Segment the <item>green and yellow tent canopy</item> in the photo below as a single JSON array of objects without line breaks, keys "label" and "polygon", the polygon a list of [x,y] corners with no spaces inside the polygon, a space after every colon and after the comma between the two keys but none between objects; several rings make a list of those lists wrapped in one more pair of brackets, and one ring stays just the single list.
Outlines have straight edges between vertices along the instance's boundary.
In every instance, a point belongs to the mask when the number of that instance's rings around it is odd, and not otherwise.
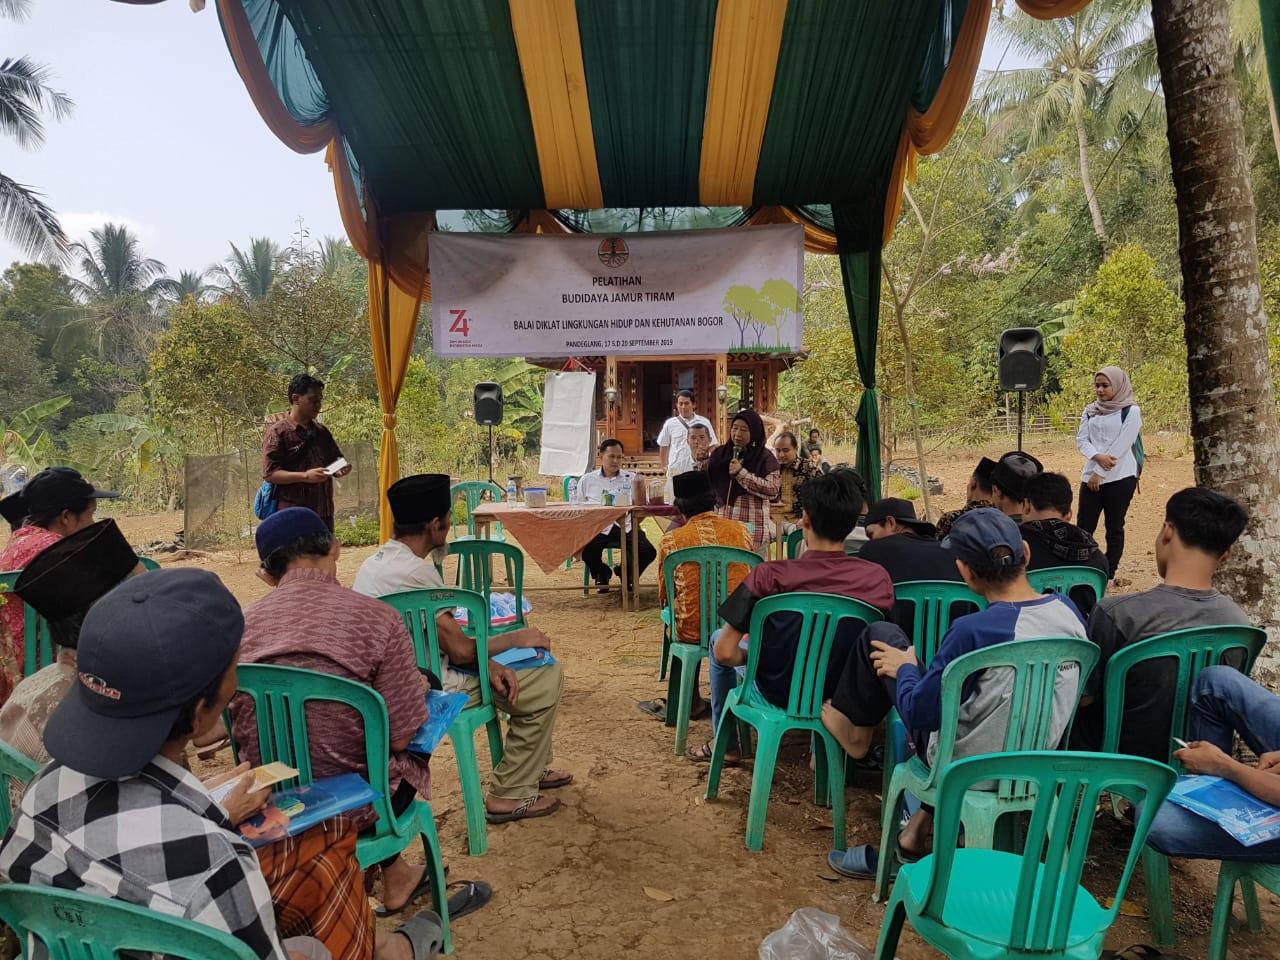
[{"label": "green and yellow tent canopy", "polygon": [[[874,488],[879,478],[875,355],[882,243],[888,238],[917,155],[937,152],[948,142],[969,99],[991,13],[992,0],[362,0],[216,0],[230,52],[261,116],[282,141],[299,152],[326,151],[347,236],[369,263],[371,327],[384,422],[380,467],[384,488],[399,475],[394,416],[422,297],[429,297],[430,234],[439,222],[474,230],[548,232],[609,231],[800,222],[810,251],[840,254],[864,393],[859,411],[859,466]],[[1089,0],[1017,0],[1029,14],[1043,18],[1073,14]]]}]

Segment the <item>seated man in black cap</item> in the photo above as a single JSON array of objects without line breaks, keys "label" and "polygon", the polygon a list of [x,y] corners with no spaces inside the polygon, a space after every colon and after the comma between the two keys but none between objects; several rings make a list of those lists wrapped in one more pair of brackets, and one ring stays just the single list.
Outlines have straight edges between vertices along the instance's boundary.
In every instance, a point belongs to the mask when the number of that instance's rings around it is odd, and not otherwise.
[{"label": "seated man in black cap", "polygon": [[[859,550],[858,557],[878,564],[885,568],[894,584],[922,580],[962,581],[952,556],[936,538],[933,524],[916,518],[915,509],[910,501],[898,498],[884,498],[871,506],[867,513],[865,526],[868,540]],[[893,620],[909,632],[913,619],[913,611],[910,601],[895,600]]]},{"label": "seated man in black cap", "polygon": [[[493,768],[485,807],[490,823],[546,816],[560,807],[559,799],[543,795],[539,791],[565,786],[574,780],[571,773],[551,769],[553,732],[563,685],[563,672],[557,662],[515,671],[491,660],[487,667],[496,706],[510,715],[503,759]],[[449,532],[451,504],[449,477],[440,473],[404,477],[388,489],[388,499],[394,518],[393,537],[361,565],[353,589],[372,598],[409,590],[441,588],[445,585],[434,565],[425,558],[446,543]],[[468,692],[472,703],[480,702],[480,680],[475,674],[459,672],[458,667],[477,669],[475,641],[467,637],[450,612],[438,616],[444,689]],[[537,628],[526,628],[490,636],[489,654],[493,655],[513,647],[550,649],[550,640]]]},{"label": "seated man in black cap", "polygon": [[[660,542],[657,555],[659,572],[667,556],[680,549],[704,546],[724,546],[753,550],[752,536],[744,523],[718,516],[715,497],[706,471],[695,470],[676,475],[673,479],[674,504],[687,519],[685,524],[667,532]],[[680,564],[674,572],[674,597],[667,597],[665,579],[659,574],[659,602],[661,607],[670,606],[672,638],[675,642],[698,644],[701,639],[700,588],[700,570],[695,564]],[[658,719],[666,721],[668,708],[665,697],[639,703],[642,711]],[[696,675],[690,718],[698,719],[709,714],[711,704],[701,696]],[[734,592],[750,571],[744,563],[730,567],[727,591]]]},{"label": "seated man in black cap", "polygon": [[58,652],[56,660],[20,682],[0,710],[0,739],[41,765],[51,759],[42,739],[49,717],[75,680],[78,638],[86,612],[101,597],[131,574],[143,572],[143,567],[113,519],[98,522],[51,545],[32,560],[18,578],[13,591],[45,619]]},{"label": "seated man in black cap", "polygon": [[1020,521],[1026,483],[1030,478],[1043,471],[1042,463],[1034,456],[1016,451],[1004,454],[992,469],[991,474],[992,500],[994,506],[1018,522]]},{"label": "seated man in black cap", "polygon": [[993,493],[991,485],[991,473],[997,462],[984,455],[979,461],[969,479],[966,490],[966,501],[963,507],[942,513],[936,526],[936,535],[939,540],[945,539],[954,521],[968,511],[993,506]]},{"label": "seated man in black cap", "polygon": [[[201,782],[181,766],[190,739],[213,725],[236,690],[236,661],[244,622],[238,603],[213,573],[187,569],[155,572],[129,580],[104,596],[86,615],[79,639],[78,679],[48,721],[44,743],[55,760],[33,779],[0,849],[0,875],[9,882],[53,886],[121,900],[213,927],[239,938],[264,960],[330,955],[323,943],[282,941],[269,892],[255,852]],[[344,876],[327,873],[326,911],[346,919],[365,949],[352,956],[367,956],[374,923],[360,881],[352,837]],[[427,955],[427,940],[438,942],[439,918],[425,910],[393,935],[378,937],[373,952],[378,960],[418,960]],[[248,793],[253,778],[246,776],[224,802],[266,804],[268,792]]]}]

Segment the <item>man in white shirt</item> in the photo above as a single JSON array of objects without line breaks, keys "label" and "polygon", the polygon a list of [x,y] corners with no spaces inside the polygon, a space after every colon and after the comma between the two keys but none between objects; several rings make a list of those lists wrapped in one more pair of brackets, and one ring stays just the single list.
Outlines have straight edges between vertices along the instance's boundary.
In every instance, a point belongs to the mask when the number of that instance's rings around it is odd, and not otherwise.
[{"label": "man in white shirt", "polygon": [[680,390],[676,397],[677,414],[666,421],[658,437],[661,463],[669,478],[697,468],[689,443],[689,430],[695,423],[704,425],[709,435],[711,446],[717,446],[718,440],[710,421],[694,411],[693,393],[689,390]]},{"label": "man in white shirt", "polygon": [[[616,504],[620,493],[628,503],[635,473],[621,469],[624,448],[619,440],[610,437],[601,442],[599,449],[600,468],[580,477],[573,503],[603,503],[605,493],[611,494]],[[622,537],[622,531],[616,522],[605,528],[583,547],[581,555],[601,593],[606,592],[612,575],[621,576],[620,567],[614,567],[612,571],[601,559],[606,547],[620,547],[625,550],[630,551],[630,537]],[[632,581],[648,567],[656,557],[656,550],[641,528],[638,533],[639,570],[628,552],[628,574]],[[630,535],[632,519],[629,513],[625,521],[625,532]]]},{"label": "man in white shirt", "polygon": [[[510,716],[503,758],[493,769],[486,804],[487,820],[496,823],[549,815],[559,808],[560,801],[539,792],[571,784],[573,774],[551,769],[553,731],[563,686],[563,674],[558,662],[515,671],[490,659],[487,667],[496,706]],[[394,519],[393,537],[362,564],[352,588],[372,598],[409,590],[443,588],[445,584],[435,566],[426,559],[431,552],[445,545],[450,529],[450,483],[448,475],[425,474],[402,478],[386,491]],[[437,617],[441,653],[442,683],[446,691],[467,691],[472,706],[480,702],[479,676],[455,668],[477,669],[475,640],[467,637],[449,611]],[[530,627],[489,636],[490,656],[515,647],[550,649],[551,641],[538,628]]]}]

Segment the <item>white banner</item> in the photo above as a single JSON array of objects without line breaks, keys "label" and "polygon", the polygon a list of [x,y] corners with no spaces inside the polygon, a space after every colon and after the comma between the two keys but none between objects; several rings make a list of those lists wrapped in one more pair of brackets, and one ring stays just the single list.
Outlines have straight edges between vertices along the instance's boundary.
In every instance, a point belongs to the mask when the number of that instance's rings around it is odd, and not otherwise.
[{"label": "white banner", "polygon": [[547,372],[545,380],[539,474],[551,476],[581,475],[589,471],[592,461],[594,434],[594,401],[596,374],[592,372]]},{"label": "white banner", "polygon": [[593,354],[706,354],[800,350],[802,322],[800,296],[803,273],[803,228],[795,223],[717,230],[609,235],[569,235],[433,233],[430,254],[435,354],[442,356],[577,356]]}]

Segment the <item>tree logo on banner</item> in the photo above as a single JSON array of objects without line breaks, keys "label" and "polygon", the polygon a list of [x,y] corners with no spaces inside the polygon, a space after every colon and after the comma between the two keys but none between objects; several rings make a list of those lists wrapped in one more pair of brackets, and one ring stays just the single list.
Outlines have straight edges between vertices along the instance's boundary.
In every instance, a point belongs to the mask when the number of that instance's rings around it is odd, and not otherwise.
[{"label": "tree logo on banner", "polygon": [[[722,308],[731,316],[739,331],[739,348],[744,351],[770,351],[783,347],[781,340],[784,321],[790,313],[799,313],[801,306],[800,295],[795,285],[784,279],[765,280],[758,291],[747,285],[733,285],[726,292]],[[769,327],[775,330],[775,344],[765,344],[763,340],[765,332]],[[754,343],[748,343],[748,330],[754,337]]]},{"label": "tree logo on banner", "polygon": [[602,240],[598,248],[598,256],[602,264],[606,266],[616,268],[625,264],[629,257],[629,251],[626,241],[620,237],[609,237]]}]

